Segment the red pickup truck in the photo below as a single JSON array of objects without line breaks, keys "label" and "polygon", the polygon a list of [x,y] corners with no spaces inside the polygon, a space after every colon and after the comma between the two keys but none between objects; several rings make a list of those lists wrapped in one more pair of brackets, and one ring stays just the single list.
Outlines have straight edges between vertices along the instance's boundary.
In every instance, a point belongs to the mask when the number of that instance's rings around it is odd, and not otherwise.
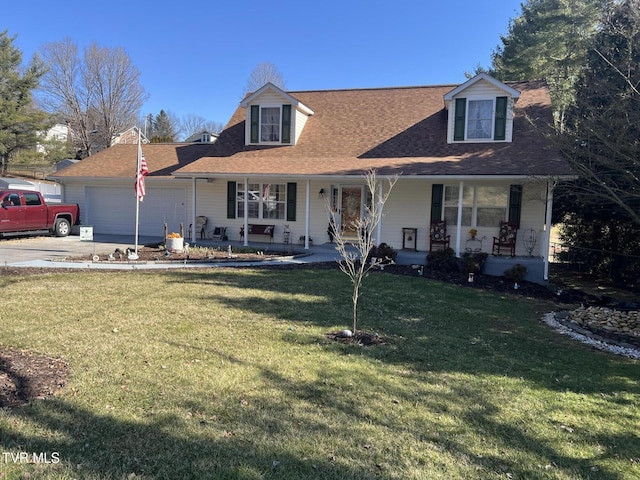
[{"label": "red pickup truck", "polygon": [[72,226],[79,223],[79,206],[75,204],[46,204],[40,192],[24,190],[12,190],[0,190],[0,236],[33,234],[52,233],[60,237],[69,235]]}]

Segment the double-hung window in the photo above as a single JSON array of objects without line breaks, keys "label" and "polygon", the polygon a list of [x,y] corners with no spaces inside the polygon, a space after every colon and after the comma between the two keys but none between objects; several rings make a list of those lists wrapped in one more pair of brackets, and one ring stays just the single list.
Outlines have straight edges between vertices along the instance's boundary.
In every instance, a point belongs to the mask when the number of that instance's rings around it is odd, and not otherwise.
[{"label": "double-hung window", "polygon": [[467,134],[467,139],[471,140],[480,139],[492,139],[493,108],[493,100],[469,100],[468,105]]},{"label": "double-hung window", "polygon": [[[247,213],[247,218],[276,219],[286,219],[286,202],[287,184],[253,183],[248,184],[247,202],[248,206]],[[244,210],[245,196],[244,183],[238,182],[236,188],[237,195],[236,198],[237,218],[244,218]]]},{"label": "double-hung window", "polygon": [[260,142],[280,142],[280,107],[262,107],[260,111]]},{"label": "double-hung window", "polygon": [[[497,227],[506,217],[509,198],[509,186],[464,186],[462,200],[462,226]],[[448,225],[457,225],[459,186],[445,186],[444,193],[444,217]]]},{"label": "double-hung window", "polygon": [[250,112],[250,144],[266,143],[269,144],[278,143],[287,144],[291,143],[292,117],[292,110],[291,105],[252,105]]},{"label": "double-hung window", "polygon": [[453,141],[475,141],[506,140],[507,112],[507,97],[497,97],[495,98],[457,98],[455,102],[454,132]]}]

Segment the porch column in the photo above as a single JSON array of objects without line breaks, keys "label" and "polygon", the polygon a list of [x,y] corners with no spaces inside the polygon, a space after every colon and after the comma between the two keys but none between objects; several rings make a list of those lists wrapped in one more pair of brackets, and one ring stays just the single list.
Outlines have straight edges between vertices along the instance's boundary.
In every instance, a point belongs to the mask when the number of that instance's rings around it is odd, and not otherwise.
[{"label": "porch column", "polygon": [[545,229],[543,251],[542,253],[544,265],[543,279],[548,282],[549,278],[549,254],[551,230],[553,199],[553,188],[549,181],[547,185],[546,213],[545,220]]},{"label": "porch column", "polygon": [[306,185],[305,200],[305,244],[304,246],[305,250],[309,250],[309,242],[310,220],[310,179],[307,179]]},{"label": "porch column", "polygon": [[192,203],[191,222],[191,240],[195,245],[196,237],[195,229],[196,225],[195,221],[196,215],[196,177],[192,177],[192,198],[191,205]]},{"label": "porch column", "polygon": [[[377,223],[376,236],[376,240],[375,244],[380,245],[381,241],[382,217],[382,206],[383,192],[384,184],[381,182],[379,182],[378,197],[378,214]],[[372,201],[376,201],[373,198]]]},{"label": "porch column", "polygon": [[460,180],[459,187],[458,207],[457,218],[457,227],[456,238],[455,247],[456,245],[455,252],[456,256],[460,257],[461,241],[461,232],[462,214],[463,194],[464,182]]},{"label": "porch column", "polygon": [[243,245],[246,247],[248,246],[248,236],[249,232],[248,227],[248,199],[249,195],[248,188],[248,177],[245,177],[244,182],[244,221],[244,232],[245,232]]}]

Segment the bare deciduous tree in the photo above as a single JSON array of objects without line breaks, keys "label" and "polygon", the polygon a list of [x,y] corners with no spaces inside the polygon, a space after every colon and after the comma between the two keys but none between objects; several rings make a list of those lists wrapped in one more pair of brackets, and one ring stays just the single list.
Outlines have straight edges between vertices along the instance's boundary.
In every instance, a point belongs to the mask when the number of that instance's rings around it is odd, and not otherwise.
[{"label": "bare deciduous tree", "polygon": [[282,75],[278,68],[274,64],[267,62],[263,62],[254,68],[249,77],[244,91],[242,96],[257,90],[266,84],[270,83],[284,90],[285,88],[285,83]]},{"label": "bare deciduous tree", "polygon": [[214,133],[219,133],[223,130],[224,126],[223,124],[215,121],[205,119],[204,117],[194,114],[189,114],[182,117],[180,123],[182,132],[184,137],[187,138],[194,134],[198,133],[204,130]]},{"label": "bare deciduous tree", "polygon": [[366,202],[363,215],[346,227],[351,231],[357,232],[357,239],[347,238],[344,234],[345,225],[341,224],[339,215],[331,205],[331,198],[325,196],[325,209],[329,217],[329,222],[336,247],[342,258],[338,263],[341,271],[348,276],[353,286],[352,295],[352,331],[355,335],[358,322],[358,304],[361,294],[363,282],[371,268],[377,268],[386,260],[381,258],[372,258],[367,262],[368,255],[375,246],[375,231],[381,220],[384,206],[394,185],[397,181],[398,175],[387,179],[387,187],[385,192],[383,183],[378,181],[376,170],[372,169],[365,173],[364,177],[366,189],[371,198],[371,202]]},{"label": "bare deciduous tree", "polygon": [[68,38],[60,42],[47,43],[42,49],[42,56],[50,68],[43,78],[41,89],[43,103],[49,111],[63,115],[69,122],[72,129],[74,145],[84,155],[91,155],[97,146],[108,147],[115,135],[134,124],[146,96],[145,92],[139,81],[140,73],[122,48],[111,49],[93,44],[84,50],[81,58],[79,55],[78,46]]}]

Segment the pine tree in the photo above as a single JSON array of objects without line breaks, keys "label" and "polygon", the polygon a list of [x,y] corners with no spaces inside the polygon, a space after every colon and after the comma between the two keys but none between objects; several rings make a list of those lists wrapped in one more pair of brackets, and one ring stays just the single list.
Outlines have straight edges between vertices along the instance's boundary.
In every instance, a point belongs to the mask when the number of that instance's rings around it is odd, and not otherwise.
[{"label": "pine tree", "polygon": [[549,86],[558,129],[562,130],[566,121],[566,111],[575,102],[576,82],[580,74],[587,64],[587,54],[589,45],[598,28],[600,16],[611,0],[529,0],[521,6],[522,10],[521,15],[510,22],[507,35],[501,37],[502,45],[493,53],[491,74],[504,81],[535,80],[545,80]]},{"label": "pine tree", "polygon": [[159,114],[157,114],[153,122],[153,135],[150,139],[150,143],[166,143],[173,142],[176,136],[176,132],[169,114],[162,109]]},{"label": "pine tree", "polygon": [[25,69],[21,72],[22,54],[13,44],[15,37],[11,37],[6,30],[0,33],[0,159],[1,163],[0,174],[6,174],[8,165],[13,153],[19,149],[33,147],[37,142],[37,133],[49,127],[48,116],[44,113],[37,110],[33,105],[32,91],[38,87],[39,80],[44,73],[44,65],[35,57]]}]

